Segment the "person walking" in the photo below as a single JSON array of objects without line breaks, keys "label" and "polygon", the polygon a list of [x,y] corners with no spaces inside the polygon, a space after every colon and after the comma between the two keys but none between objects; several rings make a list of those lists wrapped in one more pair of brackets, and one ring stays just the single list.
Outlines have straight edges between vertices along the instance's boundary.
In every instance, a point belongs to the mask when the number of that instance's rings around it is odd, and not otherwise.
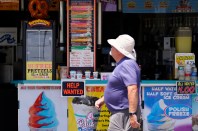
[{"label": "person walking", "polygon": [[99,109],[100,109],[103,104],[105,103],[108,109],[111,113],[109,124],[108,131],[136,131],[140,127],[140,123],[138,121],[140,117],[141,112],[140,107],[140,69],[137,63],[136,62],[136,53],[134,48],[135,44],[135,41],[130,35],[126,34],[122,34],[115,39],[109,39],[107,40],[108,42],[111,46],[110,54],[116,62],[116,66],[112,73],[108,79],[108,82],[104,92],[104,96],[99,99],[95,102],[95,107]]}]

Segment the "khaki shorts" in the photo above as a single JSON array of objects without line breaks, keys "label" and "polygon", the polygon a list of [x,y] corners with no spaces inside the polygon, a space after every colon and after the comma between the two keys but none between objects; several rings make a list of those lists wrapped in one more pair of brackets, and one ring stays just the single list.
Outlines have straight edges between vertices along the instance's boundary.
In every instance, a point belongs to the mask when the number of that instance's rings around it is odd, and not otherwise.
[{"label": "khaki shorts", "polygon": [[[108,126],[108,131],[138,131],[142,130],[138,128],[139,129],[135,129],[131,127],[130,123],[129,112],[127,108],[126,110],[118,111],[120,112],[112,113],[112,115],[110,117],[109,128]],[[140,121],[141,110],[139,108],[137,112],[138,121]]]}]

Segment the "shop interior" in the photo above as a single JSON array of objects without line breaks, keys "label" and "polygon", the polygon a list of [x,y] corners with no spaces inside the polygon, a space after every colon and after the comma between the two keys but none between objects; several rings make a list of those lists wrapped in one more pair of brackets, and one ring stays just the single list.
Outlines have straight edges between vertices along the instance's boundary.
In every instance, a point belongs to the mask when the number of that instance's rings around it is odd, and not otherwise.
[{"label": "shop interior", "polygon": [[[137,54],[137,61],[140,66],[141,64],[142,74],[142,79],[151,80],[160,79],[162,80],[173,79],[173,73],[175,46],[175,34],[176,30],[180,27],[190,27],[192,31],[192,45],[191,52],[197,56],[196,50],[198,47],[197,43],[198,39],[198,16],[196,13],[166,14],[145,14],[139,13],[139,14],[116,12],[106,12],[102,11],[102,21],[101,44],[95,43],[97,44],[96,51],[96,70],[100,72],[111,72],[115,65],[113,60],[109,54],[110,47],[108,43],[107,44],[107,39],[115,38],[121,34],[128,34],[134,37],[136,43],[135,47]],[[1,45],[0,50],[1,59],[0,60],[1,72],[2,72],[0,76],[2,83],[8,83],[13,80],[19,80],[23,79],[21,74],[23,61],[22,55],[23,41],[22,43],[23,37],[21,34],[21,21],[28,20],[32,19],[28,11],[0,11],[0,15],[4,18],[0,23],[0,27],[17,27],[18,34],[18,42],[17,46]],[[49,19],[53,20],[57,23],[56,32],[56,61],[56,65],[62,65],[67,66],[66,63],[67,56],[66,55],[66,44],[64,52],[60,50],[59,37],[59,12],[55,11],[51,11],[49,14]],[[156,74],[160,75],[156,78]]]},{"label": "shop interior", "polygon": [[[178,27],[190,27],[192,31],[192,45],[191,52],[197,55],[196,50],[198,46],[197,44],[198,34],[198,23],[197,25],[198,18],[197,14],[138,14],[115,12],[102,12],[102,30],[101,34],[102,38],[102,44],[97,44],[96,57],[96,69],[100,72],[111,72],[114,67],[114,61],[109,54],[110,47],[108,43],[107,44],[107,39],[116,38],[120,34],[129,34],[134,37],[136,43],[135,47],[137,54],[137,61],[140,66],[141,64],[142,74],[142,79],[151,80],[159,79],[162,80],[174,79],[173,76],[173,70],[174,62],[173,64],[175,49],[175,33]],[[5,19],[0,22],[1,27],[17,27],[18,33],[18,46],[9,46],[5,45],[0,47],[1,61],[0,59],[1,70],[2,74],[1,75],[2,83],[6,83],[12,80],[19,80],[23,79],[21,74],[22,60],[22,50],[23,46],[21,33],[21,21],[31,19],[29,13],[27,12],[1,11],[0,14]],[[60,45],[58,41],[59,35],[58,31],[60,29],[57,25],[56,32],[57,32],[56,39],[56,65],[66,65],[66,46],[64,51],[60,51]],[[58,19],[59,13],[57,12],[50,12],[49,14],[50,18],[58,23],[59,17]],[[169,42],[168,45],[165,45],[166,40]],[[160,74],[156,79],[155,74]],[[11,17],[6,18],[7,14]]]},{"label": "shop interior", "polygon": [[[174,62],[173,64],[175,49],[175,31],[180,27],[191,27],[192,31],[192,48],[191,52],[195,54],[195,58],[197,62],[198,56],[198,13],[162,14],[144,14],[123,13],[118,11],[114,12],[106,12],[102,11],[102,43],[100,44],[97,43],[96,58],[96,70],[100,72],[111,72],[115,65],[113,60],[109,54],[110,47],[107,42],[107,39],[111,38],[115,38],[121,34],[128,34],[134,37],[136,43],[135,47],[137,54],[137,61],[139,65],[141,65],[142,72],[141,73],[142,80],[153,80],[157,79],[162,80],[174,79],[173,76],[173,70]],[[12,129],[16,129],[17,125],[17,110],[14,111],[13,108],[16,108],[18,104],[17,99],[17,91],[13,87],[7,86],[12,80],[19,80],[23,79],[22,74],[22,67],[23,63],[22,54],[23,43],[22,42],[23,36],[21,36],[21,21],[31,19],[30,14],[27,10],[23,11],[0,11],[1,20],[0,23],[0,27],[17,27],[18,39],[17,46],[12,46],[6,45],[0,46],[0,81],[1,85],[6,86],[1,88],[0,93],[1,101],[4,107],[8,106],[11,108],[1,108],[1,110],[6,111],[10,110],[9,116],[3,116],[3,118],[6,118],[5,123],[14,123],[14,126],[8,128]],[[66,65],[66,51],[61,51],[59,42],[59,11],[50,11],[49,14],[49,19],[57,22],[56,34],[56,65]],[[11,122],[10,119],[13,119],[14,122]],[[10,100],[11,102],[4,102]],[[166,41],[166,40],[168,40],[168,45]],[[3,115],[7,115],[4,112]],[[8,103],[12,103],[11,105]]]}]

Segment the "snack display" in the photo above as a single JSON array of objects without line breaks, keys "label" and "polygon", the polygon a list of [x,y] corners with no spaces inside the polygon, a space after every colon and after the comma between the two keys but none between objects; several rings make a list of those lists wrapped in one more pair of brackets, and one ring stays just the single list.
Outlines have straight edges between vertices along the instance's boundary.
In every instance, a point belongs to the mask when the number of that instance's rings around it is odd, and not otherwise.
[{"label": "snack display", "polygon": [[160,130],[169,131],[173,131],[174,129],[175,120],[174,120],[170,118],[165,115],[164,111],[167,106],[164,102],[163,98],[162,100],[161,98],[160,100],[156,102],[153,106],[151,110],[151,113],[147,116],[148,128],[149,131],[155,131]]},{"label": "snack display", "polygon": [[73,110],[74,108],[74,113],[76,120],[77,126],[79,131],[84,130],[95,131],[96,129],[97,123],[99,116],[100,112],[96,109],[94,105],[95,105],[95,101],[99,98],[95,97],[85,96],[87,97],[75,97],[72,102]]},{"label": "snack display", "polygon": [[34,103],[29,109],[29,115],[30,113],[29,122],[30,131],[55,131],[57,130],[58,122],[57,117],[56,119],[56,114],[54,105],[52,101],[48,98],[46,96],[44,92],[42,92],[38,97]]}]

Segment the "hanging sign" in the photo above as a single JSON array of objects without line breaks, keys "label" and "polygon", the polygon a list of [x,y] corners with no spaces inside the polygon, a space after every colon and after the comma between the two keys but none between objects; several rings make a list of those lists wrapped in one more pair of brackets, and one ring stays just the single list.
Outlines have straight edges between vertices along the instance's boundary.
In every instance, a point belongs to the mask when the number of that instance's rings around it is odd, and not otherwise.
[{"label": "hanging sign", "polygon": [[177,81],[176,84],[177,94],[192,94],[196,93],[196,82],[194,81]]},{"label": "hanging sign", "polygon": [[78,0],[72,1],[74,0],[69,0],[67,3],[67,13],[68,11],[67,18],[68,25],[67,32],[67,36],[68,42],[67,40],[68,52],[67,59],[68,70],[80,70],[83,72],[89,69],[92,73],[93,72],[95,67],[95,59],[96,47],[95,49],[96,43],[96,28],[95,30],[96,24],[96,18],[95,20],[96,14],[96,1],[94,0]]},{"label": "hanging sign", "polygon": [[85,94],[85,82],[83,81],[77,81],[69,79],[70,80],[62,80],[61,83],[61,92],[62,96],[71,96],[69,97],[73,96],[77,97],[77,96],[81,97],[79,96],[84,96]]}]

